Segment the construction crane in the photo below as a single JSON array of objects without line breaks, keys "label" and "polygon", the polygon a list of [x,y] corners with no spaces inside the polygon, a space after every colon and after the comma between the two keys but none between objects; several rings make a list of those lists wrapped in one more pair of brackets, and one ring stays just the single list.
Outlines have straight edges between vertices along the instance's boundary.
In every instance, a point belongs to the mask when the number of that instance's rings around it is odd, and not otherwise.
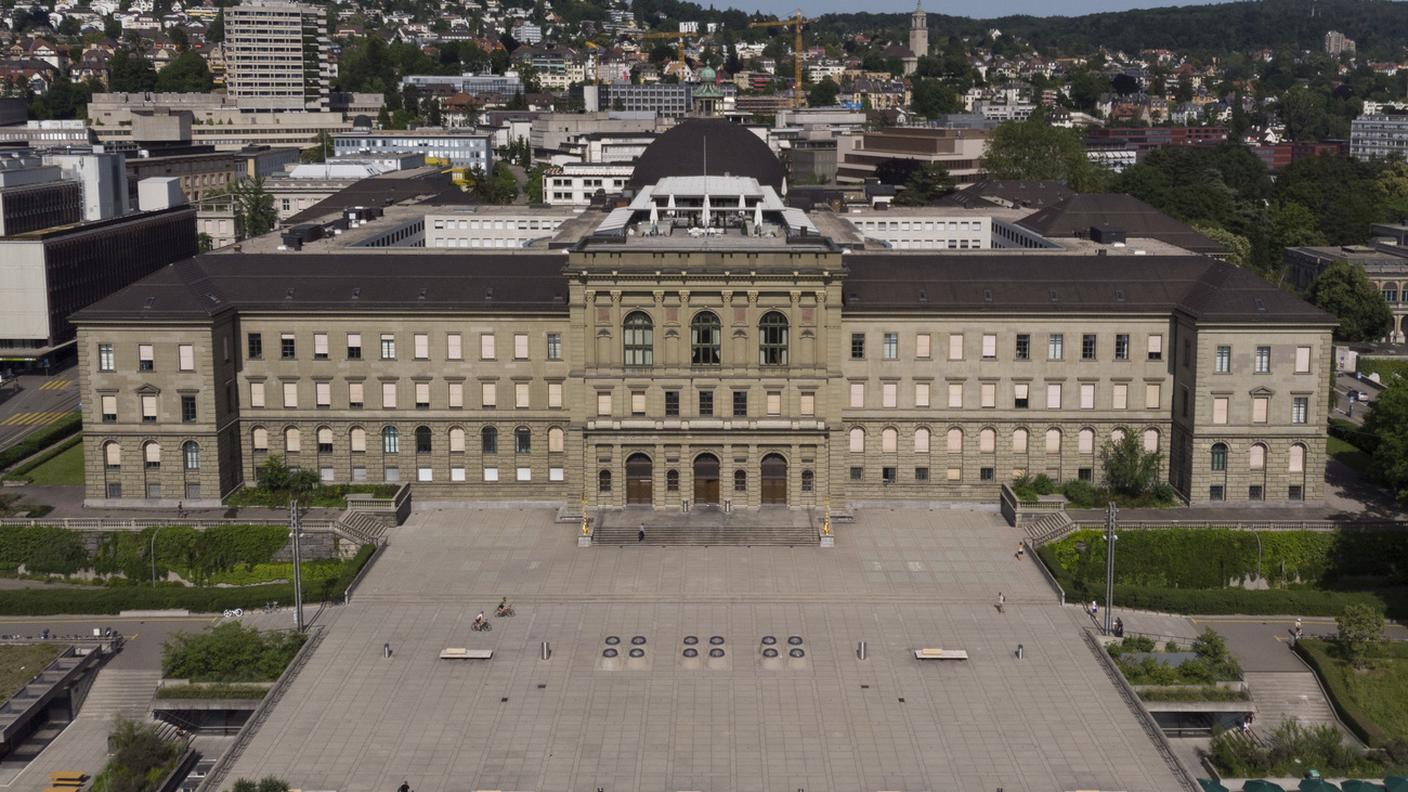
[{"label": "construction crane", "polygon": [[685,48],[687,34],[683,32],[623,32],[623,35],[639,39],[677,39],[678,57],[680,69],[680,79],[684,80],[686,67]]},{"label": "construction crane", "polygon": [[799,8],[790,19],[751,22],[749,28],[793,27],[794,31],[794,49],[793,54],[794,68],[793,109],[800,109],[802,105],[803,63],[803,25],[809,20],[805,20]]}]

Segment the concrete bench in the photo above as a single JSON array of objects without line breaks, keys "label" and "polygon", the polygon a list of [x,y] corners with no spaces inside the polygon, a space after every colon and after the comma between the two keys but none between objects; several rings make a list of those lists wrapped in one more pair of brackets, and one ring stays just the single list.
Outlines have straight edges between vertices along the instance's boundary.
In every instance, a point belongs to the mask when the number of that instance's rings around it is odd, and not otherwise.
[{"label": "concrete bench", "polygon": [[915,650],[915,659],[926,660],[968,660],[968,653],[964,650],[948,650],[937,648],[924,648]]},{"label": "concrete bench", "polygon": [[442,650],[439,656],[442,659],[488,660],[492,658],[493,651],[488,649],[470,649],[464,648],[452,647]]},{"label": "concrete bench", "polygon": [[80,771],[53,771],[49,774],[51,787],[78,787],[82,785],[87,778],[86,774]]}]

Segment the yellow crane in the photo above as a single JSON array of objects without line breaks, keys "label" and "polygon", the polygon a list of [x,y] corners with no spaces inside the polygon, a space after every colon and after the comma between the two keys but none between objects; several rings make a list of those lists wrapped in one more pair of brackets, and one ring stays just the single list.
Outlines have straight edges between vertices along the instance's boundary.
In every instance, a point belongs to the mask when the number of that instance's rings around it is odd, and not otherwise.
[{"label": "yellow crane", "polygon": [[639,39],[677,39],[678,59],[680,67],[680,78],[683,82],[686,67],[685,48],[687,34],[682,32],[665,32],[625,32],[621,34]]},{"label": "yellow crane", "polygon": [[800,109],[802,105],[803,63],[803,25],[809,20],[805,20],[799,8],[790,19],[784,19],[764,21],[756,21],[749,24],[750,28],[792,27],[794,31],[794,47],[793,51],[794,71],[793,109]]}]

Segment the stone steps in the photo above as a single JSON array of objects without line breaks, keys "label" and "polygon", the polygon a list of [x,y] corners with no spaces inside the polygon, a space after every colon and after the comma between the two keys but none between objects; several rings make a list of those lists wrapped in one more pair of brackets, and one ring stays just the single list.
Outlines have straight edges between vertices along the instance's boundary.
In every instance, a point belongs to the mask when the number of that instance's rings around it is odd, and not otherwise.
[{"label": "stone steps", "polygon": [[151,711],[151,704],[162,673],[158,670],[134,670],[106,668],[100,670],[81,708],[78,717],[87,719],[91,718],[110,719],[117,715],[132,719],[145,719]]},{"label": "stone steps", "polygon": [[1059,540],[1076,529],[1076,525],[1065,512],[1054,512],[1026,523],[1023,528],[1028,538],[1028,542],[1031,546],[1036,547],[1046,543]]},{"label": "stone steps", "polygon": [[1245,672],[1244,677],[1257,710],[1255,727],[1262,733],[1268,733],[1278,727],[1284,719],[1294,720],[1304,725],[1337,724],[1331,705],[1325,698],[1312,672]]}]

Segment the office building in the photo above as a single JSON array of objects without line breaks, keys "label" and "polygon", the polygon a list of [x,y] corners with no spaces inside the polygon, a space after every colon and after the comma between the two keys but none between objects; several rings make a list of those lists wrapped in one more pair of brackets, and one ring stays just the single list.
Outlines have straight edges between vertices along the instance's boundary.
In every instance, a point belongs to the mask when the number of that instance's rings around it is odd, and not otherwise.
[{"label": "office building", "polygon": [[427,163],[434,161],[459,167],[477,168],[487,173],[493,166],[491,139],[491,133],[467,129],[427,128],[411,130],[388,130],[343,132],[333,135],[333,148],[337,157],[385,154],[416,154],[424,157]]},{"label": "office building", "polygon": [[1369,159],[1408,158],[1408,114],[1390,115],[1363,115],[1351,122],[1350,155],[1360,159]]}]

